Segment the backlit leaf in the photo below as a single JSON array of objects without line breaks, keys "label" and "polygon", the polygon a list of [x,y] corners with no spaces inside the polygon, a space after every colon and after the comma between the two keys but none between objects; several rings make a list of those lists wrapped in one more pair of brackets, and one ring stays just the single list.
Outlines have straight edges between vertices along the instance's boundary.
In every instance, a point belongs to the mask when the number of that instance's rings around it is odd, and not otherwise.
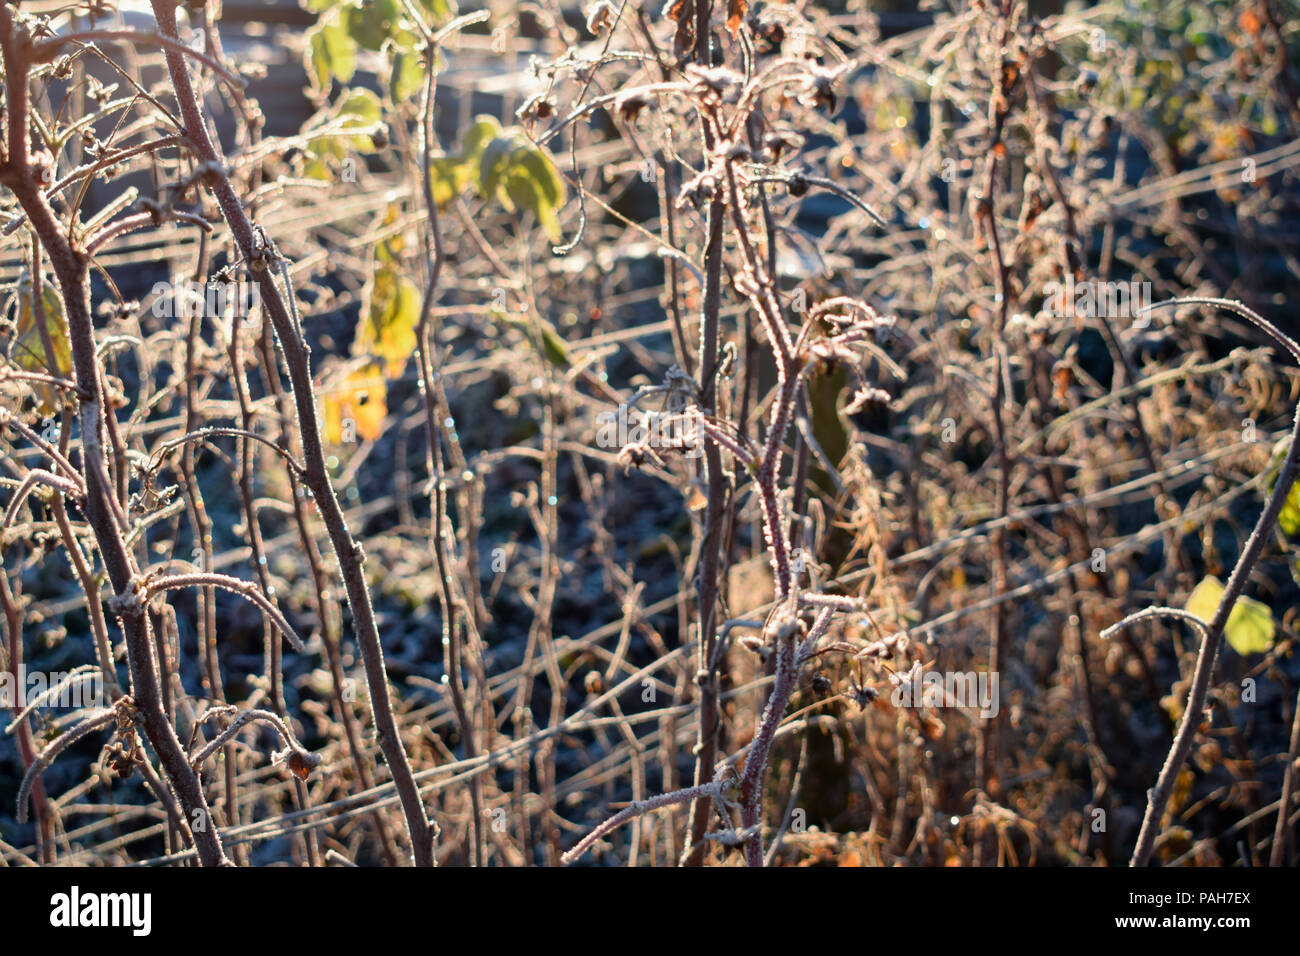
[{"label": "backlit leaf", "polygon": [[[339,101],[338,114],[343,123],[344,129],[374,127],[382,121],[382,107],[376,94],[368,89],[352,89]],[[367,151],[375,150],[375,146],[369,134],[348,137],[354,148]]]},{"label": "backlit leaf", "polygon": [[[1224,637],[1237,653],[1243,655],[1267,652],[1274,641],[1275,627],[1270,607],[1260,602],[1243,596],[1238,597],[1230,613],[1224,631]],[[1223,585],[1215,576],[1207,576],[1195,587],[1184,608],[1209,624],[1219,607],[1225,590]]]},{"label": "backlit leaf", "polygon": [[458,12],[458,5],[452,0],[419,0],[419,5],[433,16],[435,23],[439,24],[452,18]]},{"label": "backlit leaf", "polygon": [[[400,262],[401,256],[406,247],[406,238],[403,232],[398,232],[377,243],[375,249],[375,254],[378,261],[387,265],[394,265]],[[400,207],[395,203],[390,203],[379,225],[380,230],[386,231],[399,220],[401,213]]]},{"label": "backlit leaf", "polygon": [[518,144],[511,138],[500,136],[489,141],[483,148],[479,161],[479,190],[482,197],[489,198],[496,194],[504,179],[509,168],[511,156]]},{"label": "backlit leaf", "polygon": [[468,164],[477,165],[484,149],[489,142],[502,135],[503,129],[499,121],[490,115],[484,115],[478,116],[465,136],[463,144],[462,159]]},{"label": "backlit leaf", "polygon": [[307,32],[307,49],[308,71],[318,88],[328,90],[332,79],[337,78],[343,84],[349,83],[355,74],[356,56],[356,44],[340,23],[338,13],[330,12]]},{"label": "backlit leaf", "polygon": [[[1282,532],[1289,537],[1293,537],[1300,533],[1300,482],[1294,482],[1289,490],[1277,519],[1277,523]],[[1286,437],[1279,440],[1272,449],[1269,464],[1265,471],[1265,486],[1270,496],[1274,489],[1290,446],[1290,438]]]},{"label": "backlit leaf", "polygon": [[509,171],[505,184],[505,190],[510,202],[507,206],[532,212],[552,242],[559,242],[562,236],[553,205],[543,197],[536,181],[523,169],[516,167]]},{"label": "backlit leaf", "polygon": [[565,198],[565,186],[552,162],[542,149],[530,146],[520,150],[515,154],[514,163],[528,173],[536,185],[540,197],[556,210],[563,205]]},{"label": "backlit leaf", "polygon": [[[814,438],[831,464],[837,466],[842,462],[852,442],[852,424],[848,422],[842,409],[842,399],[851,392],[851,383],[848,371],[843,365],[838,364],[828,370],[810,375],[807,384],[809,411]],[[835,492],[834,482],[821,465],[821,455],[811,459],[810,478],[829,495]]]},{"label": "backlit leaf", "polygon": [[1293,482],[1279,513],[1277,521],[1280,528],[1288,537],[1293,537],[1300,533],[1300,482]]},{"label": "backlit leaf", "polygon": [[[25,272],[19,279],[17,287],[18,313],[16,323],[16,335],[10,346],[10,357],[17,366],[27,371],[42,372],[61,377],[69,377],[72,370],[70,346],[62,301],[53,285],[42,280],[40,301],[43,309],[44,329],[48,336],[52,355],[47,352],[45,340],[35,307],[33,283]],[[39,382],[35,386],[41,414],[50,414],[59,404],[57,389]]]},{"label": "backlit leaf", "polygon": [[379,51],[387,40],[398,30],[396,23],[402,11],[400,0],[365,0],[361,4],[345,8],[343,14],[343,23],[348,33],[358,46],[371,51]]},{"label": "backlit leaf", "polygon": [[527,318],[506,315],[502,316],[508,324],[521,330],[530,343],[539,348],[542,356],[553,365],[560,368],[570,367],[571,361],[566,342],[553,325],[546,320],[539,318],[535,319],[538,338],[534,339],[534,321]]},{"label": "backlit leaf", "polygon": [[372,441],[380,437],[387,414],[386,395],[386,382],[381,367],[376,363],[354,371],[337,387],[324,395],[324,435],[327,442],[338,445],[360,440]]},{"label": "backlit leaf", "polygon": [[354,348],[360,354],[367,354],[384,360],[390,377],[400,375],[406,361],[416,348],[416,327],[419,317],[421,298],[418,288],[408,279],[400,275],[394,267],[380,264],[367,287],[365,296],[364,319],[359,328]]},{"label": "backlit leaf", "polygon": [[335,177],[333,172],[326,161],[320,157],[310,159],[304,164],[302,174],[304,178],[325,181],[332,181]]},{"label": "backlit leaf", "polygon": [[453,157],[437,157],[431,161],[430,170],[434,199],[439,207],[444,206],[466,189],[472,180],[473,171],[471,166]]},{"label": "backlit leaf", "polygon": [[399,52],[392,57],[389,87],[390,97],[394,103],[402,103],[419,95],[424,85],[425,75],[423,60],[418,54]]}]

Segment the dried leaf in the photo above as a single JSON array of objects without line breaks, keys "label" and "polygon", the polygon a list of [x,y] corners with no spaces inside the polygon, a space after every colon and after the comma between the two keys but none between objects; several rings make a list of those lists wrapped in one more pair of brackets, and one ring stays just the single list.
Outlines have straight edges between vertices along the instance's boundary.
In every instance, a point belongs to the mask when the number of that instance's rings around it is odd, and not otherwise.
[{"label": "dried leaf", "polygon": [[728,9],[728,17],[726,23],[726,27],[731,34],[735,36],[739,30],[744,16],[748,9],[749,3],[745,0],[729,0]]},{"label": "dried leaf", "polygon": [[385,378],[379,365],[372,364],[350,373],[340,386],[327,393],[324,398],[324,432],[326,441],[337,445],[362,440],[373,441],[380,437],[387,414]]}]

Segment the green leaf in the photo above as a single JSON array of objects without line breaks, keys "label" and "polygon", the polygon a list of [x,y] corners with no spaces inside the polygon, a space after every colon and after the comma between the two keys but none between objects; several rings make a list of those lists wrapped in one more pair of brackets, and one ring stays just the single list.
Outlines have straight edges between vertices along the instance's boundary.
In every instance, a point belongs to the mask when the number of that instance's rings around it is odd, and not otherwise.
[{"label": "green leaf", "polygon": [[317,166],[325,171],[320,178],[331,179],[335,176],[327,160],[331,158],[341,161],[346,158],[348,152],[344,144],[338,136],[323,136],[309,140],[306,146],[306,153],[312,158],[308,165]]},{"label": "green leaf", "polygon": [[[1237,653],[1243,656],[1254,653],[1266,653],[1274,642],[1275,627],[1270,608],[1261,602],[1242,596],[1237,599],[1228,617],[1223,636]],[[1185,606],[1186,610],[1208,623],[1213,619],[1223,598],[1224,586],[1215,576],[1207,576],[1198,584],[1189,597]]]},{"label": "green leaf", "polygon": [[338,15],[332,11],[307,32],[307,70],[318,89],[329,90],[332,78],[337,78],[341,84],[348,84],[355,74],[356,44],[340,24]]},{"label": "green leaf", "polygon": [[347,117],[356,117],[358,122],[368,125],[379,122],[382,118],[382,107],[377,95],[373,91],[366,89],[355,89],[349,91],[345,97],[340,100],[338,107],[339,115]]},{"label": "green leaf", "polygon": [[[813,436],[831,464],[838,467],[847,454],[852,442],[853,427],[841,409],[846,403],[843,396],[852,394],[853,389],[848,370],[843,364],[838,363],[826,371],[812,373],[807,380],[807,391]],[[833,495],[837,492],[834,481],[820,464],[820,455],[811,458],[810,478],[826,494]]]},{"label": "green leaf", "polygon": [[499,121],[490,115],[480,115],[475,121],[464,138],[462,157],[466,163],[477,165],[487,143],[502,135],[504,131]]},{"label": "green leaf", "polygon": [[[402,232],[398,232],[377,243],[375,250],[376,259],[385,265],[396,265],[400,263],[402,254],[406,247],[406,237]],[[379,225],[380,230],[386,230],[397,222],[401,215],[401,207],[396,203],[390,203]]]},{"label": "green leaf", "polygon": [[[1300,530],[1300,482],[1294,482],[1287,494],[1277,520],[1278,528],[1289,537],[1294,537]],[[1287,454],[1290,448],[1290,437],[1284,437],[1277,441],[1271,451],[1269,463],[1265,469],[1263,485],[1267,490],[1266,495],[1270,497],[1274,490]]]},{"label": "green leaf", "polygon": [[453,17],[458,11],[458,7],[454,0],[419,0],[419,6],[423,7],[434,18],[434,22],[439,25]]},{"label": "green leaf", "polygon": [[394,103],[401,103],[416,97],[422,90],[425,80],[425,72],[422,58],[417,54],[406,52],[396,52],[392,58],[390,71],[389,94]]},{"label": "green leaf", "polygon": [[564,204],[565,196],[565,186],[553,162],[543,149],[531,145],[516,152],[514,159],[516,165],[521,166],[532,178],[542,199],[552,207],[557,209]]},{"label": "green leaf", "polygon": [[313,158],[305,163],[302,170],[302,176],[307,179],[329,182],[335,180],[335,175],[326,161],[321,158]]},{"label": "green leaf", "polygon": [[374,273],[366,292],[365,319],[358,330],[354,350],[361,354],[366,354],[385,360],[389,377],[399,376],[407,360],[416,348],[416,328],[419,318],[421,299],[418,288],[391,266],[380,266]]},{"label": "green leaf", "polygon": [[376,52],[382,49],[384,44],[397,30],[397,21],[402,11],[400,0],[365,0],[358,6],[348,6],[343,11],[344,24],[350,37],[362,48]]},{"label": "green leaf", "polygon": [[[481,197],[489,198],[498,193],[510,164],[511,155],[518,145],[513,139],[507,136],[501,136],[490,140],[483,149],[479,162],[479,188]],[[508,209],[512,208],[510,201],[503,194],[499,196]]]},{"label": "green leaf", "polygon": [[542,195],[537,183],[526,171],[518,166],[510,170],[505,183],[506,194],[515,208],[532,212],[552,242],[557,243],[561,241],[562,235],[554,206]]},{"label": "green leaf", "polygon": [[505,314],[501,316],[507,324],[521,330],[527,338],[548,362],[559,368],[566,368],[570,366],[571,360],[566,342],[556,329],[547,320],[540,318],[535,319],[536,329],[539,335],[538,339],[533,339],[534,323],[526,318]]},{"label": "green leaf", "polygon": [[571,361],[566,343],[554,327],[548,322],[539,319],[543,356],[552,364],[563,368],[569,366]]},{"label": "green leaf", "polygon": [[529,144],[517,148],[511,156],[506,182],[506,193],[515,206],[533,212],[552,242],[557,243],[563,238],[556,213],[565,199],[564,185],[548,156],[540,149]]},{"label": "green leaf", "polygon": [[473,179],[473,171],[471,166],[453,157],[438,157],[431,161],[430,170],[434,199],[438,207],[443,207],[463,192]]},{"label": "green leaf", "polygon": [[517,210],[528,211],[538,214],[543,202],[534,183],[527,174],[507,165],[500,187],[504,195],[500,197],[506,209],[513,212]]},{"label": "green leaf", "polygon": [[[377,95],[368,89],[352,89],[339,103],[337,111],[345,129],[363,127],[372,127],[382,122],[382,108]],[[365,151],[374,151],[376,147],[369,134],[349,137],[349,141],[355,149]]]},{"label": "green leaf", "polygon": [[1300,533],[1300,482],[1293,482],[1279,513],[1277,521],[1279,528],[1289,537],[1293,537]]},{"label": "green leaf", "polygon": [[520,209],[532,212],[551,240],[558,243],[562,237],[557,214],[565,199],[565,186],[547,152],[526,140],[516,128],[503,129],[497,119],[481,115],[465,137],[462,159],[471,169],[476,169],[479,195],[486,199],[496,198],[508,212]]}]

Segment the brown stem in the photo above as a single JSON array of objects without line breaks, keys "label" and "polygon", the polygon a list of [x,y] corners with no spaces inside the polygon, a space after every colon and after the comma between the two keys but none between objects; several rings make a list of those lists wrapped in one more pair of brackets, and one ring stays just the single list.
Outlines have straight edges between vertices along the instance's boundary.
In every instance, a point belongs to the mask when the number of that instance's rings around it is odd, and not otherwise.
[{"label": "brown stem", "polygon": [[[1289,448],[1270,497],[1226,585],[1219,605],[1202,640],[1182,721],[1155,785],[1148,793],[1148,804],[1130,866],[1147,866],[1161,827],[1162,817],[1178,775],[1190,753],[1200,724],[1210,681],[1227,619],[1266,543],[1293,483],[1300,472],[1300,407],[1297,407]],[[1153,308],[1192,304],[1212,305],[1232,311],[1249,319],[1279,342],[1300,362],[1300,347],[1269,322],[1240,303],[1227,300],[1187,297],[1156,304]]]},{"label": "brown stem", "polygon": [[27,83],[32,60],[32,39],[26,28],[16,23],[10,6],[0,4],[0,45],[4,52],[7,101],[8,152],[0,169],[0,181],[14,193],[51,262],[64,305],[75,377],[81,397],[82,456],[86,494],[85,511],[116,595],[109,603],[120,619],[126,639],[133,695],[147,735],[158,754],[170,784],[192,822],[196,850],[203,865],[228,864],[198,780],[163,709],[148,620],[138,584],[138,571],[123,535],[124,518],[107,475],[103,451],[104,407],[90,302],[88,256],[73,245],[60,228],[30,162]]},{"label": "brown stem", "polygon": [[[169,74],[187,131],[205,168],[200,178],[214,195],[241,253],[255,272],[264,309],[276,331],[290,379],[303,450],[305,484],[312,493],[341,570],[367,678],[379,744],[401,800],[416,866],[433,866],[435,832],[427,816],[399,732],[388,685],[382,646],[363,569],[364,551],[349,529],[326,465],[306,344],[269,267],[274,253],[263,233],[251,222],[226,171],[222,155],[209,136],[206,121],[182,56],[169,47],[165,53]],[[174,41],[177,37],[174,0],[151,0],[160,33]]]}]

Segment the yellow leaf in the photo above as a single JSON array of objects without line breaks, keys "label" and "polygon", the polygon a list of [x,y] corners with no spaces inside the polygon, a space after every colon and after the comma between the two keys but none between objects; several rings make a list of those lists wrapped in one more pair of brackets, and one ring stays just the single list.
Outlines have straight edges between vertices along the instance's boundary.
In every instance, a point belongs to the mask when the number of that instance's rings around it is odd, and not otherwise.
[{"label": "yellow leaf", "polygon": [[413,282],[401,276],[390,266],[379,266],[366,289],[364,312],[365,317],[358,330],[355,346],[356,352],[385,360],[389,377],[399,376],[409,356],[415,351],[417,343],[416,332],[421,303],[420,292]]},{"label": "yellow leaf", "polygon": [[470,165],[455,157],[436,157],[431,160],[430,173],[434,201],[441,208],[461,194],[472,181],[473,171]]},{"label": "yellow leaf", "polygon": [[[10,348],[10,356],[16,365],[27,371],[43,372],[60,377],[69,377],[72,369],[70,345],[62,302],[56,290],[50,283],[42,281],[40,299],[43,310],[44,326],[53,354],[47,352],[45,338],[34,306],[33,283],[27,274],[23,273],[18,282],[18,312],[16,334]],[[60,404],[57,389],[39,382],[35,387],[41,414],[51,414]]]},{"label": "yellow leaf", "polygon": [[387,414],[386,395],[386,383],[380,367],[375,363],[351,372],[339,386],[324,396],[324,433],[327,442],[338,445],[363,440],[372,441],[380,437]]},{"label": "yellow leaf", "polygon": [[[406,247],[406,239],[404,233],[400,232],[390,236],[377,244],[375,250],[377,259],[386,264],[397,264]],[[380,223],[380,228],[385,231],[400,219],[401,210],[398,204],[390,202]]]},{"label": "yellow leaf", "polygon": [[[1224,631],[1224,637],[1238,654],[1265,653],[1272,647],[1275,633],[1275,627],[1270,608],[1261,602],[1245,597],[1239,597],[1230,611]],[[1225,590],[1223,585],[1215,576],[1207,576],[1194,589],[1185,606],[1187,610],[1209,623],[1217,611]]]},{"label": "yellow leaf", "polygon": [[1192,787],[1195,781],[1195,775],[1190,768],[1184,767],[1178,773],[1168,807],[1167,815],[1171,817],[1186,805],[1192,791]]}]

